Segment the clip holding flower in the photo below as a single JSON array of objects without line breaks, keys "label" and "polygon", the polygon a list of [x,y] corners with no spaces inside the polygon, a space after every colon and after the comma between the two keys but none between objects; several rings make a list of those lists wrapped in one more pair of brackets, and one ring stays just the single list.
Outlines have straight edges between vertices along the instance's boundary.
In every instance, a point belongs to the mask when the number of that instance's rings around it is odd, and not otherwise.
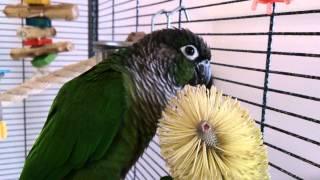
[{"label": "clip holding flower", "polygon": [[257,7],[258,3],[265,4],[267,5],[267,14],[272,14],[272,4],[275,3],[281,2],[282,3],[291,4],[289,3],[293,0],[253,0],[252,7],[251,6],[252,10],[254,10],[255,11]]}]

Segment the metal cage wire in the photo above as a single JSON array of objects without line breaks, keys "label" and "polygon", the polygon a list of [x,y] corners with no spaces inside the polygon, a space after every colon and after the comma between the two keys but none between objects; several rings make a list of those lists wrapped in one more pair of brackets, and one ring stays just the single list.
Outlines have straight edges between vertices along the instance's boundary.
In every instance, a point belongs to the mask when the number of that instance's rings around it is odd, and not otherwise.
[{"label": "metal cage wire", "polygon": [[[74,40],[78,48],[77,51],[61,55],[57,62],[53,63],[53,68],[58,68],[64,65],[94,54],[93,49],[93,42],[99,40],[119,41],[124,40],[129,33],[135,31],[150,31],[152,15],[159,9],[172,9],[183,4],[190,13],[190,21],[181,19],[181,11],[174,19],[172,24],[177,27],[188,28],[200,35],[212,45],[213,58],[212,65],[216,87],[223,89],[225,94],[235,97],[252,112],[257,124],[264,134],[265,144],[268,148],[270,159],[269,163],[271,175],[275,179],[320,179],[320,159],[315,156],[320,150],[320,141],[315,130],[320,128],[320,115],[315,110],[301,112],[298,106],[314,107],[320,103],[320,95],[312,91],[290,88],[286,88],[275,82],[279,79],[293,83],[297,83],[297,86],[305,85],[320,91],[320,73],[294,68],[278,67],[279,61],[290,62],[299,66],[308,65],[319,66],[320,50],[311,50],[308,46],[294,51],[279,47],[279,41],[289,43],[291,39],[298,41],[311,38],[318,39],[320,34],[320,28],[303,22],[309,18],[315,18],[320,16],[320,6],[306,6],[301,9],[297,8],[289,11],[283,9],[280,5],[274,3],[272,15],[266,15],[264,11],[249,14],[250,8],[245,11],[234,12],[228,11],[240,7],[250,7],[251,0],[214,0],[203,2],[192,3],[188,0],[165,0],[161,1],[133,0],[95,0],[83,1],[67,0],[80,5],[81,17],[77,22],[69,24],[61,22],[56,23],[62,33],[59,37]],[[0,142],[0,179],[16,179],[22,167],[24,159],[34,140],[41,128],[52,100],[60,87],[55,87],[39,95],[33,97],[13,107],[4,108],[4,116],[8,123],[9,129],[14,135],[4,143]],[[127,175],[126,179],[158,179],[162,176],[169,174],[161,155],[157,135],[150,144],[143,155]],[[0,55],[6,61],[0,61],[1,66],[12,68],[14,73],[1,82],[0,90],[2,91],[21,82],[31,76],[31,66],[25,61],[12,64],[8,56],[9,48],[0,44],[1,50]],[[9,35],[1,35],[5,31],[14,32],[17,27],[22,25],[23,21],[6,22],[2,13],[0,19],[4,20],[1,24],[9,24],[9,26],[0,26],[0,37],[5,37]],[[307,26],[304,30],[296,26],[290,26],[290,29],[280,28],[289,19]],[[250,45],[232,46],[230,39],[242,41],[248,43],[259,44],[259,48]],[[9,40],[12,46],[21,45],[11,32]],[[156,28],[165,28],[166,22],[162,19],[156,24]],[[286,101],[298,102],[298,105],[291,107]],[[246,28],[256,24],[265,28]],[[213,25],[214,30],[200,27]],[[238,56],[243,59],[248,58],[248,62],[237,60]],[[11,1],[0,4],[2,8]],[[226,9],[223,14],[216,11]],[[293,124],[302,128],[289,127]],[[8,41],[1,38],[1,44]],[[279,103],[276,98],[283,99]],[[68,28],[75,29],[72,33]],[[225,28],[220,31],[219,26]],[[244,79],[237,77],[244,75]],[[311,131],[314,135],[310,135],[309,131]],[[255,77],[259,82],[255,81]]]},{"label": "metal cage wire", "polygon": [[[227,14],[221,17],[194,19],[187,21],[181,20],[181,11],[177,20],[172,22],[176,27],[188,27],[188,24],[197,23],[231,22],[251,19],[258,21],[262,18],[267,19],[267,28],[265,32],[237,32],[237,28],[234,32],[220,33],[202,31],[197,33],[205,38],[216,37],[256,37],[267,36],[266,50],[244,49],[240,49],[212,46],[213,53],[218,52],[229,52],[241,54],[243,53],[260,54],[264,55],[265,65],[263,68],[255,68],[248,66],[243,66],[212,61],[213,70],[218,67],[256,72],[264,74],[263,83],[261,86],[239,81],[224,77],[214,72],[215,83],[222,82],[254,89],[262,91],[262,97],[259,103],[239,97],[233,94],[226,94],[233,96],[246,105],[251,105],[260,109],[262,115],[255,121],[260,127],[262,132],[268,130],[272,130],[314,145],[319,149],[320,144],[318,139],[309,138],[297,133],[287,130],[283,127],[269,124],[266,115],[266,113],[271,111],[312,123],[314,126],[319,127],[320,119],[274,107],[268,104],[268,93],[275,93],[296,98],[319,102],[320,98],[316,96],[273,88],[269,86],[270,75],[281,75],[285,77],[290,77],[308,79],[317,84],[320,77],[316,75],[296,73],[296,72],[273,70],[271,66],[272,57],[276,55],[294,57],[301,57],[308,61],[308,58],[320,58],[319,53],[277,51],[272,48],[273,44],[273,38],[277,36],[310,37],[319,36],[320,32],[304,32],[291,30],[287,32],[274,31],[275,21],[278,17],[289,16],[293,17],[296,16],[317,14],[320,13],[320,9],[308,9],[284,12],[275,12],[276,6],[277,5],[273,4],[271,16],[264,13],[259,13],[252,15],[245,15],[231,16]],[[180,6],[188,0],[148,2],[141,4],[143,0],[129,0],[118,3],[114,0],[100,1],[100,6],[107,4],[111,4],[100,8],[99,12],[104,13],[99,16],[100,21],[99,38],[105,40],[121,40],[133,30],[138,31],[152,25],[144,22],[142,24],[140,19],[147,17],[151,17],[154,13],[142,13],[143,9],[156,6],[158,10],[164,7],[171,9],[173,5]],[[153,140],[146,152],[140,159],[136,165],[128,174],[127,179],[157,179],[161,176],[168,173],[167,169],[163,168],[163,164],[153,158],[161,158],[159,151],[159,145],[156,140]],[[320,177],[320,166],[318,158],[315,161],[292,152],[291,149],[285,149],[265,140],[265,145],[270,149],[272,149],[297,160],[310,165],[317,172],[315,179]],[[201,11],[206,8],[224,8],[230,5],[234,7],[238,4],[248,3],[249,0],[231,0],[227,1],[221,1],[208,4],[191,6],[186,6],[186,10]],[[291,171],[273,161],[273,157],[271,155],[269,164],[271,168],[284,174],[282,177],[294,179],[305,179],[302,174],[303,169],[299,171]],[[117,14],[132,11],[136,13],[129,16],[117,16]],[[154,24],[158,26],[166,26],[165,22]],[[125,28],[131,29],[126,32],[121,31]],[[125,6],[125,8],[118,10],[120,6]],[[118,23],[125,20],[128,23]],[[104,14],[108,10],[112,12]],[[112,33],[106,33],[109,29]],[[147,161],[145,157],[151,158]]]}]

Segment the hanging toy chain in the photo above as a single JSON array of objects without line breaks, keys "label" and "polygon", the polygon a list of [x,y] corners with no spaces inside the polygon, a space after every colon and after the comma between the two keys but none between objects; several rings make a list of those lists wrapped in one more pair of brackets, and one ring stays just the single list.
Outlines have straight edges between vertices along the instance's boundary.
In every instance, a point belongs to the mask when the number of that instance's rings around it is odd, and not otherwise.
[{"label": "hanging toy chain", "polygon": [[252,10],[256,10],[256,9],[258,5],[258,3],[265,4],[267,5],[267,14],[270,14],[268,15],[272,14],[272,4],[275,3],[282,3],[291,4],[289,3],[293,0],[253,0],[252,6]]},{"label": "hanging toy chain", "polygon": [[17,31],[17,35],[21,37],[23,42],[24,47],[12,49],[10,54],[13,60],[20,60],[24,58],[33,58],[31,63],[36,69],[38,74],[48,74],[49,72],[48,68],[45,68],[49,65],[56,59],[58,53],[71,51],[73,48],[73,44],[69,42],[62,42],[54,43],[52,39],[57,33],[55,28],[52,27],[51,19],[61,19],[69,21],[75,20],[79,15],[79,10],[77,6],[78,5],[63,3],[56,5],[52,5],[49,0],[24,0],[24,4],[11,5],[7,5],[3,11],[7,17],[24,18],[26,19],[26,25],[28,26],[23,27]]}]

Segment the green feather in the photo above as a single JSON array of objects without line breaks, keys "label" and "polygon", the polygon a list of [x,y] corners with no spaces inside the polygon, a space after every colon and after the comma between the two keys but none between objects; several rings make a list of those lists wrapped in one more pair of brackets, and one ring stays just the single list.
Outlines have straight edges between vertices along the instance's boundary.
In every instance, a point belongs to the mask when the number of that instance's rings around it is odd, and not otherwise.
[{"label": "green feather", "polygon": [[186,84],[192,79],[194,72],[194,65],[189,60],[185,59],[185,57],[181,55],[179,55],[177,56],[178,62],[173,66],[171,66],[170,71],[172,77],[175,77],[176,82],[180,85],[182,85]]},{"label": "green feather", "polygon": [[163,176],[165,177],[161,177],[160,180],[172,180],[174,179],[170,176]]},{"label": "green feather", "polygon": [[55,180],[60,179],[79,169],[95,163],[102,159],[112,144],[118,132],[121,128],[128,107],[127,90],[125,86],[123,73],[113,70],[111,65],[106,65],[102,63],[86,73],[65,84],[60,91],[53,104],[44,127],[40,135],[27,158],[20,179],[23,180]]}]

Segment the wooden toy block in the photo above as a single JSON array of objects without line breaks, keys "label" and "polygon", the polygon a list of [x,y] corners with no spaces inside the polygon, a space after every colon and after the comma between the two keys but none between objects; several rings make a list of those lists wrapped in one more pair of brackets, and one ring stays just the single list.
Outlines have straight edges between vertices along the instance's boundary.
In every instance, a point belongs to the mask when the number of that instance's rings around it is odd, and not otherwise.
[{"label": "wooden toy block", "polygon": [[31,5],[49,5],[50,4],[50,0],[24,0],[24,3]]},{"label": "wooden toy block", "polygon": [[41,28],[48,28],[52,27],[52,25],[51,20],[45,17],[35,17],[33,18],[26,18],[26,25],[31,26],[33,26]]},{"label": "wooden toy block", "polygon": [[64,52],[69,51],[73,49],[73,44],[69,42],[59,42],[53,44],[40,47],[32,48],[28,47],[22,48],[18,48],[12,49],[10,54],[13,60],[17,60],[28,57],[35,57],[47,54],[54,53]]},{"label": "wooden toy block", "polygon": [[4,10],[4,14],[8,17],[28,18],[35,17],[46,17],[52,19],[64,19],[70,21],[76,19],[79,15],[79,13],[78,6],[73,4],[60,4],[56,5],[40,6],[30,6],[23,4],[19,4],[17,5],[7,5]]},{"label": "wooden toy block", "polygon": [[17,32],[17,35],[23,38],[24,39],[30,39],[43,38],[47,38],[54,37],[56,34],[57,33],[55,28],[40,28],[28,26],[20,28]]},{"label": "wooden toy block", "polygon": [[53,62],[57,56],[57,54],[52,53],[50,54],[44,55],[35,57],[31,62],[32,65],[37,68],[41,68],[46,66]]},{"label": "wooden toy block", "polygon": [[28,46],[36,47],[38,46],[42,46],[50,44],[52,44],[52,39],[44,38],[39,38],[35,39],[29,39],[23,40],[23,45]]}]

